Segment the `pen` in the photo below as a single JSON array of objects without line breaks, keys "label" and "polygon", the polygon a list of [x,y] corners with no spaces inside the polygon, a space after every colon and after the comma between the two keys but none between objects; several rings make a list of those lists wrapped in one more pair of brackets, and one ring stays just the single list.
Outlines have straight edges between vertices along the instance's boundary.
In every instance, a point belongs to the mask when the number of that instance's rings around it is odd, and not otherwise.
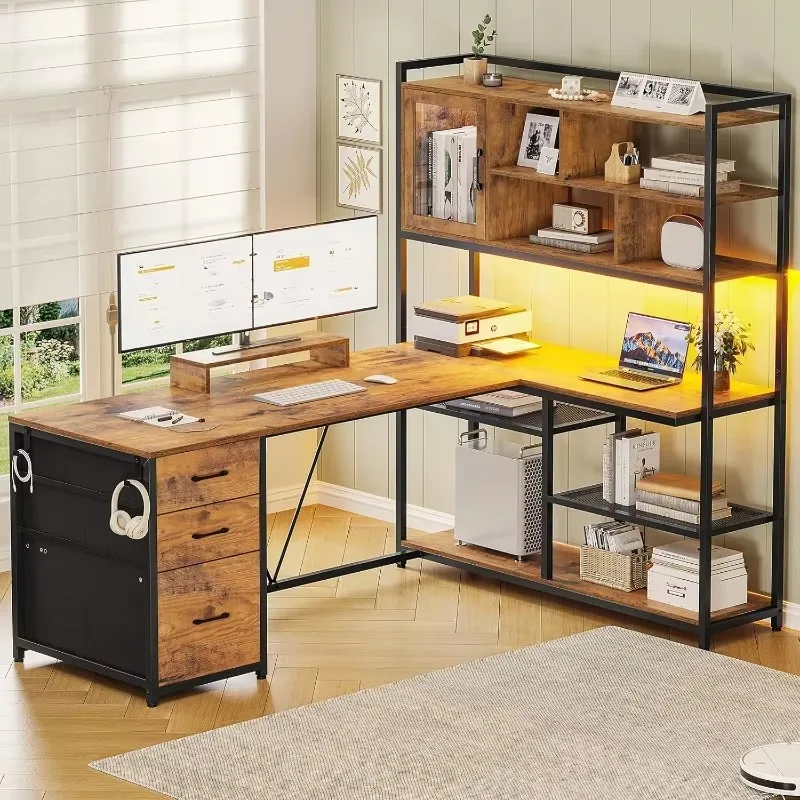
[{"label": "pen", "polygon": [[182,414],[178,415],[172,419],[171,424],[173,425],[177,424],[184,418]]},{"label": "pen", "polygon": [[157,418],[157,422],[161,423],[162,422],[168,422],[172,420],[173,416],[172,414]]}]

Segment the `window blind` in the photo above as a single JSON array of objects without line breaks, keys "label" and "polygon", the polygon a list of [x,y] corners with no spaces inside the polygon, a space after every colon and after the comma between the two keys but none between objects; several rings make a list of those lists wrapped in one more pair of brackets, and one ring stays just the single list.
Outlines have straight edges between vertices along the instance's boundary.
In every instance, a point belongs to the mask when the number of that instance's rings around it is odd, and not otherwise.
[{"label": "window blind", "polygon": [[0,1],[0,306],[23,305],[114,290],[117,252],[251,230],[261,223],[261,60],[259,0],[13,0]]}]

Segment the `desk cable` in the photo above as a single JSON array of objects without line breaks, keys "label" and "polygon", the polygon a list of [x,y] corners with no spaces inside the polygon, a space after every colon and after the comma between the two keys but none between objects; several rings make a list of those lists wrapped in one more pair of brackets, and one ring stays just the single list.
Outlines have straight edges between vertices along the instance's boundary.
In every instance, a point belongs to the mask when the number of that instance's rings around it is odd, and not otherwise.
[{"label": "desk cable", "polygon": [[[28,484],[30,493],[33,494],[33,473],[31,457],[28,452],[23,449],[20,449],[14,452],[12,459],[12,481],[13,491],[17,492],[17,482],[23,485]],[[25,476],[21,475],[19,471],[19,460],[21,456],[27,464],[27,472]]]}]

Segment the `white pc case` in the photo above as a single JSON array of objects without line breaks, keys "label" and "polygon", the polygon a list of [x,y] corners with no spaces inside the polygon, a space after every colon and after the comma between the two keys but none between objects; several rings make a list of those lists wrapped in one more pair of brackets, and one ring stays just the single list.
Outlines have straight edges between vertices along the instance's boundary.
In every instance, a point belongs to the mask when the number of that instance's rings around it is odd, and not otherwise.
[{"label": "white pc case", "polygon": [[526,556],[542,552],[542,498],[543,478],[540,446],[522,446],[511,442],[489,438],[485,428],[461,435],[456,455],[456,489],[455,538],[461,544],[475,545],[515,556],[520,561]]}]

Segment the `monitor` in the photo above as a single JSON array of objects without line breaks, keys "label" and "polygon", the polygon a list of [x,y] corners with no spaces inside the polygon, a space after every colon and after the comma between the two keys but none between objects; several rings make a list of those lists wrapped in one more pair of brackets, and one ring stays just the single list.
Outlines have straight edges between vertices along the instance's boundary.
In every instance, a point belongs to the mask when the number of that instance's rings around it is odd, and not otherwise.
[{"label": "monitor", "polygon": [[685,369],[688,346],[687,337],[692,324],[630,312],[621,351],[619,366],[648,372],[668,377],[681,377]]},{"label": "monitor", "polygon": [[370,216],[304,227],[261,233],[254,236],[253,280],[254,294],[254,329],[373,309],[378,306],[378,217]]},{"label": "monitor", "polygon": [[135,253],[121,254],[118,258],[119,316],[119,350],[123,352],[167,345],[194,339],[240,332],[252,328],[252,237],[248,235],[229,239],[183,245]]}]

